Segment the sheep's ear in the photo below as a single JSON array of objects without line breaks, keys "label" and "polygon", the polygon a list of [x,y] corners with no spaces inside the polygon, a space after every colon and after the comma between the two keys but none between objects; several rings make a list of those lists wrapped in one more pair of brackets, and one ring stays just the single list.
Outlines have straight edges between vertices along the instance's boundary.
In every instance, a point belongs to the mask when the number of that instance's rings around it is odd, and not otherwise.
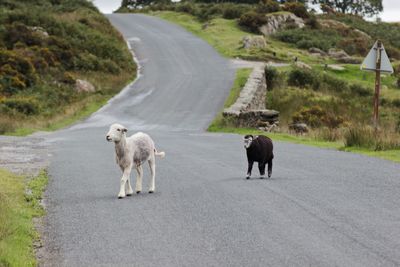
[{"label": "sheep's ear", "polygon": [[128,129],[124,128],[121,130],[126,133],[128,131],[126,130]]}]

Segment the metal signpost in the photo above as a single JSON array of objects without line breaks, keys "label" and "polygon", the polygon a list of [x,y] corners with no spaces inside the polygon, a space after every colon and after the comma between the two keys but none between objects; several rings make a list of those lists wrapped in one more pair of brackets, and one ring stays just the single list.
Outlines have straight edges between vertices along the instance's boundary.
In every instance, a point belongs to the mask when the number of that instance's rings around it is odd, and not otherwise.
[{"label": "metal signpost", "polygon": [[393,73],[393,69],[389,59],[382,43],[379,39],[374,45],[363,62],[361,66],[361,70],[372,71],[376,73],[375,83],[374,106],[374,114],[373,118],[375,131],[378,129],[379,113],[379,98],[381,83],[381,73]]}]

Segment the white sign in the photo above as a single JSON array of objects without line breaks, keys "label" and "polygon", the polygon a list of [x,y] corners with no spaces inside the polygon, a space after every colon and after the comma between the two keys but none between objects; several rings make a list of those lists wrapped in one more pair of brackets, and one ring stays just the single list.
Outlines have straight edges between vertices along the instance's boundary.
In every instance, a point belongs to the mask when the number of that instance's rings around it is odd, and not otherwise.
[{"label": "white sign", "polygon": [[[361,70],[373,71],[377,71],[376,63],[377,63],[378,42],[375,42],[374,46],[372,48],[365,59],[364,60],[361,66]],[[382,43],[381,48],[381,66],[380,71],[384,73],[393,73],[394,71],[383,45]]]}]

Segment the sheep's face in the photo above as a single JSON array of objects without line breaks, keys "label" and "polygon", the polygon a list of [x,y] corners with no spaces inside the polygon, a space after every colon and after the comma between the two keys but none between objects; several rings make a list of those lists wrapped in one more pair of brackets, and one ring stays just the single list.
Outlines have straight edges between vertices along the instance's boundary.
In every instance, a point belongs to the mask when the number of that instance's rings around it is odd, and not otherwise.
[{"label": "sheep's face", "polygon": [[253,136],[251,135],[246,135],[244,138],[244,148],[247,149],[251,146],[253,140]]},{"label": "sheep's face", "polygon": [[124,136],[127,131],[127,129],[123,126],[119,124],[113,124],[112,126],[111,124],[109,131],[106,136],[106,140],[110,142],[119,142],[123,136]]}]

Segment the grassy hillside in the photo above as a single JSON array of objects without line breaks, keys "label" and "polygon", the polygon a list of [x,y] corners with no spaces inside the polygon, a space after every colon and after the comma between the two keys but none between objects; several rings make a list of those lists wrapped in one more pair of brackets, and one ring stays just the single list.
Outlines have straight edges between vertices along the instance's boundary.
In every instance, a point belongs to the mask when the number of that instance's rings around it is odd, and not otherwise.
[{"label": "grassy hillside", "polygon": [[[27,1],[5,0],[0,2],[0,134],[13,132],[28,133],[38,129],[52,129],[63,126],[67,123],[80,118],[97,109],[108,99],[119,91],[126,83],[134,78],[136,67],[121,35],[113,28],[109,22],[90,2],[83,0],[41,0]],[[95,86],[96,91],[91,93],[86,92],[80,93],[75,90],[76,79],[87,80]]]}]

